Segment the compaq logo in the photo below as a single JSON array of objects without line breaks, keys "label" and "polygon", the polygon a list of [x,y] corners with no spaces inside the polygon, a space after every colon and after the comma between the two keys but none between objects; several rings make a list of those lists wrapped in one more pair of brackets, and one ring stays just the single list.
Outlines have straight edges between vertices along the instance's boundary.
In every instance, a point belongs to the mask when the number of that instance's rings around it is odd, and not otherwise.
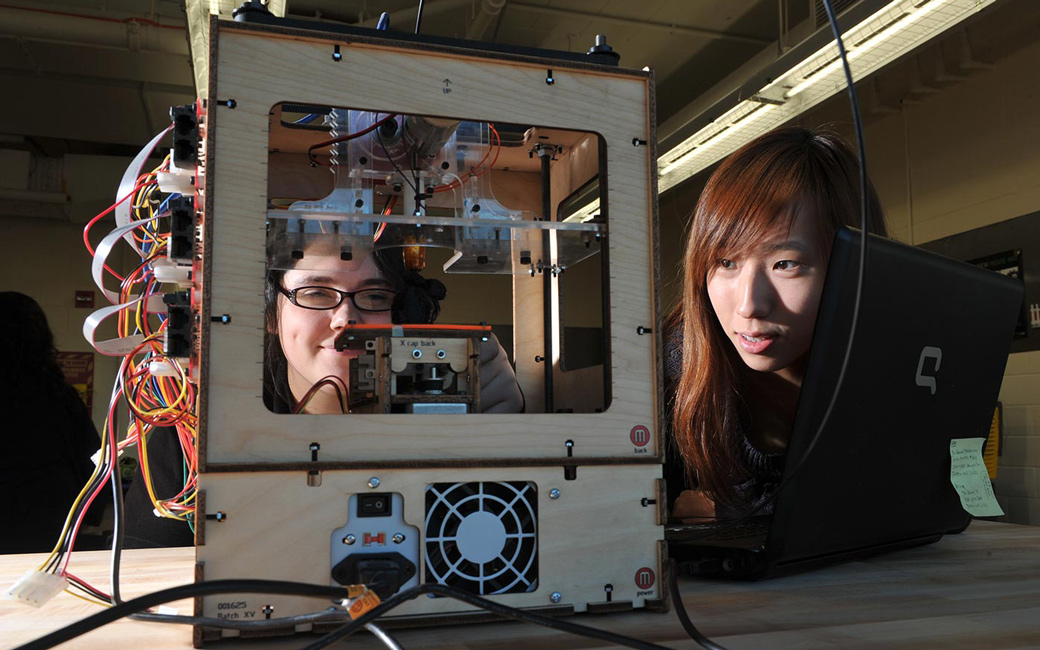
[{"label": "compaq logo", "polygon": [[926,359],[934,359],[934,372],[938,372],[940,368],[942,357],[942,349],[930,346],[925,346],[922,350],[919,360],[916,376],[916,385],[924,387],[928,387],[933,395],[937,392],[936,377],[923,374]]}]

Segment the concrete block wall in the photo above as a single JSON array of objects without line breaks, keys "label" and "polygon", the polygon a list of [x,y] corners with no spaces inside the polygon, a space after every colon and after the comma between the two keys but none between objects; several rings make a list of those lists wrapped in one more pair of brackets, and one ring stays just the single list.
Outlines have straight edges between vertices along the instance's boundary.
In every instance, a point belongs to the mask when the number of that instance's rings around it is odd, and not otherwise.
[{"label": "concrete block wall", "polygon": [[[892,236],[916,245],[1007,220],[1040,210],[1040,113],[1035,106],[1040,93],[1040,41],[944,89],[905,103],[895,114],[872,120],[866,130],[870,171],[885,206]],[[995,491],[1008,522],[1040,526],[1040,351],[1012,354],[1009,359],[1000,395],[1004,407],[1005,446],[999,460]],[[1026,275],[1035,277],[1040,271],[1036,261],[1039,251],[1031,251],[1032,266],[1027,259]],[[848,114],[847,103],[839,108]]]}]

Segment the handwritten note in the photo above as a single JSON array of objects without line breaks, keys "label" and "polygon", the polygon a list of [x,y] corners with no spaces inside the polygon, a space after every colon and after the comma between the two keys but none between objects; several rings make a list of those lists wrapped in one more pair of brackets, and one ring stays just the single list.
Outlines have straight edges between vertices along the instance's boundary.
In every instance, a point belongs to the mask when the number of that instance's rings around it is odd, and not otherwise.
[{"label": "handwritten note", "polygon": [[951,482],[959,495],[962,506],[969,514],[978,517],[989,517],[1000,516],[1004,514],[996,500],[985,464],[982,457],[982,449],[985,438],[955,438],[950,441],[951,465]]}]

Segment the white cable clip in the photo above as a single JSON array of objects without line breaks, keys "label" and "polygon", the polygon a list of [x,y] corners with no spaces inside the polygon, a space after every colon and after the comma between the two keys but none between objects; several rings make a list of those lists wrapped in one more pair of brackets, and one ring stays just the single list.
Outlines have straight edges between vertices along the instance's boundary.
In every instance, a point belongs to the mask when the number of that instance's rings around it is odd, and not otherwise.
[{"label": "white cable clip", "polygon": [[192,283],[190,277],[192,270],[192,265],[181,265],[164,258],[160,258],[152,261],[152,269],[155,279],[161,283],[172,283],[184,288],[190,287]]},{"label": "white cable clip", "polygon": [[5,600],[15,600],[36,608],[40,607],[56,595],[68,587],[68,581],[62,576],[40,571],[36,569],[30,569],[21,578],[5,591],[4,596]]},{"label": "white cable clip", "polygon": [[175,165],[173,155],[170,156],[169,172],[158,172],[156,178],[160,191],[168,193],[179,193],[186,196],[193,196],[195,189],[195,170],[194,166],[190,168],[180,168]]}]

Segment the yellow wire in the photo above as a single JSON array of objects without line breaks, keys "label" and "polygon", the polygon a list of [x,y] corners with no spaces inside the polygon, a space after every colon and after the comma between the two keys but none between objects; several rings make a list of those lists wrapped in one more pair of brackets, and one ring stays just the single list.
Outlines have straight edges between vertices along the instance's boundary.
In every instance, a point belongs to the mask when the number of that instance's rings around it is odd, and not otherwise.
[{"label": "yellow wire", "polygon": [[75,592],[71,586],[63,591],[68,594],[92,604],[107,607],[112,607],[112,604],[99,599],[93,596],[89,596]]},{"label": "yellow wire", "polygon": [[[101,469],[109,455],[109,449],[106,436],[101,448],[102,454],[90,477],[77,496],[69,510],[61,532],[55,545],[51,552],[39,566],[38,569],[42,571],[60,551],[65,539],[71,530],[73,515],[88,492],[88,488],[95,480],[100,475]],[[106,417],[103,431],[108,431],[108,418]]]}]

